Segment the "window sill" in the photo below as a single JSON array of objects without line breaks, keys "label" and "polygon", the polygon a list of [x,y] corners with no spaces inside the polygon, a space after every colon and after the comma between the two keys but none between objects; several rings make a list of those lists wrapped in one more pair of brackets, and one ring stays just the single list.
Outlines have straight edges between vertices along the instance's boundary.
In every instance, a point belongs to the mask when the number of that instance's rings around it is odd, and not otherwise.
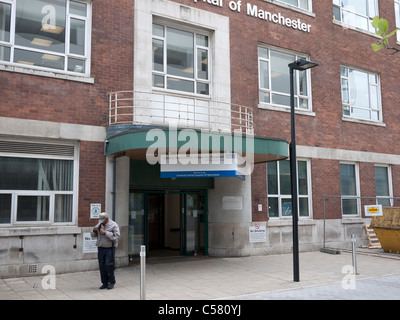
[{"label": "window sill", "polygon": [[264,0],[264,1],[281,7],[285,8],[301,13],[312,17],[316,17],[316,15],[312,12],[305,9],[300,8],[295,6],[273,0]]},{"label": "window sill", "polygon": [[333,20],[333,24],[335,24],[342,27],[342,28],[347,29],[353,30],[370,36],[374,37],[378,39],[382,38],[381,37],[377,35],[373,32],[359,28],[355,26],[347,24],[337,20]]},{"label": "window sill", "polygon": [[347,116],[343,116],[342,119],[342,121],[344,121],[356,123],[362,124],[371,125],[382,127],[386,127],[386,125],[385,123],[371,120],[362,119],[352,118]]},{"label": "window sill", "polygon": [[[290,113],[291,111],[292,110],[288,107],[277,106],[269,104],[260,103],[258,106],[259,109],[263,109],[267,110],[283,112]],[[310,116],[315,117],[316,116],[315,112],[307,110],[297,109],[295,109],[295,113],[301,115]]]},{"label": "window sill", "polygon": [[40,76],[65,80],[75,81],[80,82],[92,84],[94,83],[94,78],[93,78],[86,76],[72,75],[64,73],[52,71],[36,70],[37,69],[25,68],[20,66],[16,66],[7,64],[0,64],[0,71],[4,71],[20,73],[38,76]]},{"label": "window sill", "polygon": [[[281,219],[277,218],[270,218],[267,223],[267,226],[270,227],[279,227],[292,226],[292,218],[284,218]],[[298,223],[299,226],[314,225],[317,223],[312,219],[310,218],[299,218]]]},{"label": "window sill", "polygon": [[14,227],[0,228],[0,237],[11,237],[28,236],[49,235],[72,234],[81,234],[81,228],[74,226],[38,226],[22,227],[18,227],[12,226]]},{"label": "window sill", "polygon": [[357,216],[346,217],[342,216],[342,224],[364,224],[365,222],[361,217]]}]

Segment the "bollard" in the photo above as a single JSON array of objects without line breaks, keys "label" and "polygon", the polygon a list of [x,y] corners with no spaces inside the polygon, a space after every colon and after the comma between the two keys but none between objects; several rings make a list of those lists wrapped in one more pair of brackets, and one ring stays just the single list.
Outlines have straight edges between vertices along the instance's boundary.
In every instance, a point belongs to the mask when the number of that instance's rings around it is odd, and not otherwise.
[{"label": "bollard", "polygon": [[358,274],[357,269],[357,265],[356,248],[356,239],[354,234],[351,235],[352,239],[352,252],[353,268],[353,272],[356,276]]},{"label": "bollard", "polygon": [[145,283],[146,262],[146,248],[145,246],[141,246],[140,259],[141,272],[140,285],[140,299],[142,300],[146,300]]}]

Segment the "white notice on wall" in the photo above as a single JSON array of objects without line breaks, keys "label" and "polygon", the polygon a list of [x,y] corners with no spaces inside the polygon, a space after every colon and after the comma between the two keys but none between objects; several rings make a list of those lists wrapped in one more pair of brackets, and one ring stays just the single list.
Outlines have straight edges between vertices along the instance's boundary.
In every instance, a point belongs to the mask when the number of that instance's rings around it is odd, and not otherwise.
[{"label": "white notice on wall", "polygon": [[222,209],[225,210],[233,211],[236,210],[243,210],[243,197],[241,196],[224,196],[222,199]]},{"label": "white notice on wall", "polygon": [[249,227],[249,242],[252,243],[265,243],[266,241],[266,227],[258,224],[257,224],[254,226]]},{"label": "white notice on wall", "polygon": [[91,203],[90,206],[90,219],[98,219],[101,212],[101,203]]},{"label": "white notice on wall", "polygon": [[97,239],[96,238],[92,238],[90,233],[84,233],[83,236],[83,253],[95,253],[98,251],[97,248],[96,243]]}]

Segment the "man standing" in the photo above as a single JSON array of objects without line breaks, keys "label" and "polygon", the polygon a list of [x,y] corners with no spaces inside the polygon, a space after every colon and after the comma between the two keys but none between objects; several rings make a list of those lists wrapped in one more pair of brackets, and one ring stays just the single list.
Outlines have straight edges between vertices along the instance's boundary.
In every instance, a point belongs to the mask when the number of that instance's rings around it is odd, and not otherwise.
[{"label": "man standing", "polygon": [[118,224],[110,219],[109,220],[108,213],[104,212],[99,215],[99,220],[97,225],[93,229],[91,233],[92,238],[97,238],[96,244],[98,248],[98,259],[101,278],[102,286],[98,289],[112,289],[116,282],[114,273],[115,265],[115,249],[118,245],[118,240],[120,236],[120,232]]}]

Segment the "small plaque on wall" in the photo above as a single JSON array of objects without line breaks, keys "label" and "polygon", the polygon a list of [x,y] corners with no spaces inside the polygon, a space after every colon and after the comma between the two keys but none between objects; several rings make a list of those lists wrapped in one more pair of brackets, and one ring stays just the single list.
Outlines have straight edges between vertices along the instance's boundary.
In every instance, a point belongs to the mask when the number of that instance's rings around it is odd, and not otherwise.
[{"label": "small plaque on wall", "polygon": [[230,211],[234,211],[243,210],[243,197],[241,196],[224,196],[222,199],[222,209],[225,210]]}]

